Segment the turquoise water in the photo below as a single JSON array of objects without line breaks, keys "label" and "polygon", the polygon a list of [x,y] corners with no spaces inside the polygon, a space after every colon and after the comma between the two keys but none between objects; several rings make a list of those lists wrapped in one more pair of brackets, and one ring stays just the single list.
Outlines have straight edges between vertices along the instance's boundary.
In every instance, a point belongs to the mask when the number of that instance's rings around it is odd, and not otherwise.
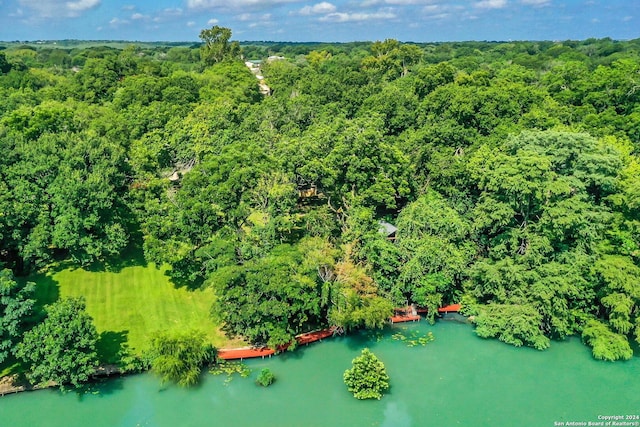
[{"label": "turquoise water", "polygon": [[[50,390],[0,397],[0,426],[50,426],[54,427],[93,426],[367,426],[401,427],[410,426],[553,426],[563,422],[597,422],[599,416],[624,415],[640,415],[640,358],[621,363],[594,362],[589,350],[576,339],[555,343],[546,352],[511,347],[495,341],[478,339],[470,326],[453,322],[441,322],[434,326],[421,322],[405,326],[398,325],[384,333],[329,339],[283,356],[246,362],[253,371],[249,378],[206,375],[198,388],[185,390],[172,386],[161,386],[157,378],[149,374],[110,380],[88,393],[62,393]],[[369,347],[385,364],[391,379],[391,390],[379,401],[358,401],[351,396],[342,382],[342,374],[364,347]],[[435,341],[425,346],[410,347],[390,336],[400,330],[405,334],[433,332]],[[253,383],[262,367],[269,367],[276,376],[276,383],[265,390]]]}]

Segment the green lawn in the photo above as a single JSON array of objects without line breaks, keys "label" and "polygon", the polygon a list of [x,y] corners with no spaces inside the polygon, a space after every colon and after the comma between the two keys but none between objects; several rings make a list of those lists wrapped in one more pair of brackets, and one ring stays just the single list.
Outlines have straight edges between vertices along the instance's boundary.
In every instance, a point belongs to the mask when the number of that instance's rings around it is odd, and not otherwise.
[{"label": "green lawn", "polygon": [[226,338],[209,316],[210,307],[214,299],[214,293],[209,289],[192,291],[184,288],[176,288],[165,274],[165,269],[158,269],[152,264],[125,267],[116,272],[108,271],[90,271],[80,268],[70,268],[30,278],[37,283],[37,298],[39,303],[46,304],[55,301],[58,297],[75,296],[84,296],[86,300],[87,310],[94,320],[98,332],[102,334],[102,346],[112,347],[126,341],[134,351],[139,352],[148,348],[152,335],[158,331],[198,329],[204,331],[212,343],[217,347],[236,344]]}]

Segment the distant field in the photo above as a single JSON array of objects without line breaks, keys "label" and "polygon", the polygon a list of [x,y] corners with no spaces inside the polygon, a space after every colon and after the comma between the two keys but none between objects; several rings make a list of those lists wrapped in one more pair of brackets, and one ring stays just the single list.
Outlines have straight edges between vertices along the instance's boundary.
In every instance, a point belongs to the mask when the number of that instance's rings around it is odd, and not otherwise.
[{"label": "distant field", "polygon": [[54,273],[30,278],[37,282],[37,298],[40,303],[50,303],[60,297],[71,296],[84,296],[86,300],[87,310],[93,318],[99,333],[105,332],[109,340],[121,342],[126,339],[132,349],[138,352],[147,348],[154,333],[160,331],[198,329],[204,331],[211,342],[218,347],[235,344],[226,338],[209,316],[209,311],[214,298],[213,292],[209,289],[193,291],[182,288],[177,289],[169,280],[164,271],[150,264],[145,266],[127,266],[116,272],[108,271],[89,271],[79,268],[69,268]]}]

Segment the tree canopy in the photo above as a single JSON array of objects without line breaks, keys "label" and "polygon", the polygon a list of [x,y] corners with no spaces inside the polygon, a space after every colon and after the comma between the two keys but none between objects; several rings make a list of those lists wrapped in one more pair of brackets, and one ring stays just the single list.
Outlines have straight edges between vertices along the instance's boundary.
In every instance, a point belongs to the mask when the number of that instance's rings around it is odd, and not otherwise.
[{"label": "tree canopy", "polygon": [[[64,263],[86,266],[128,256],[130,249],[142,248],[146,261],[165,266],[174,284],[188,288],[211,287],[217,296],[211,314],[223,322],[225,333],[253,344],[285,345],[301,332],[331,326],[343,329],[382,327],[395,308],[413,305],[427,309],[430,322],[436,319],[438,306],[459,302],[475,318],[477,335],[541,349],[566,336],[579,335],[601,359],[627,359],[640,339],[640,159],[640,110],[638,106],[638,41],[597,40],[545,42],[402,43],[396,40],[339,44],[236,43],[229,28],[215,26],[202,31],[199,44],[138,44],[120,47],[28,47],[10,43],[0,54],[0,263],[18,276]],[[30,289],[3,272],[2,305],[7,320],[0,330],[4,352],[18,346],[31,305]]]},{"label": "tree canopy", "polygon": [[161,333],[154,337],[150,351],[151,359],[151,368],[164,382],[173,381],[182,386],[192,386],[198,382],[202,366],[207,363],[213,361],[215,357],[215,349],[207,343],[202,333],[197,331],[186,331],[188,332],[170,334],[166,333]]},{"label": "tree canopy", "polygon": [[26,333],[22,342],[18,344],[16,354],[32,367],[26,376],[32,381],[37,384],[55,383],[62,388],[69,386],[78,387],[89,379],[97,367],[98,361],[96,346],[98,335],[92,319],[86,312],[84,300],[80,298],[64,298],[47,307],[45,320]]},{"label": "tree canopy", "polygon": [[349,391],[353,393],[354,397],[358,399],[381,399],[383,394],[389,387],[389,378],[384,365],[368,348],[362,350],[361,355],[353,359],[352,364],[352,368],[346,370],[343,375],[345,384],[347,385]]},{"label": "tree canopy", "polygon": [[4,362],[10,354],[16,344],[21,340],[24,327],[31,316],[34,303],[33,295],[35,287],[35,283],[29,282],[23,286],[14,280],[13,273],[8,269],[4,269],[0,271],[0,363]]}]

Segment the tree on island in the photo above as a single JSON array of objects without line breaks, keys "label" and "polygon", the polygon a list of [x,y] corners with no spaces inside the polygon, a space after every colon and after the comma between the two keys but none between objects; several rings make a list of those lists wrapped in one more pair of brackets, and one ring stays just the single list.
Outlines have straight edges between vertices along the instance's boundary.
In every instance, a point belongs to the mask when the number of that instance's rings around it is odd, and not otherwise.
[{"label": "tree on island", "polygon": [[352,368],[346,370],[343,375],[344,381],[347,386],[349,391],[353,393],[355,398],[360,399],[380,399],[383,392],[389,388],[389,378],[384,365],[369,349],[364,348],[361,355],[352,360]]},{"label": "tree on island", "polygon": [[96,350],[98,335],[91,316],[87,313],[84,298],[64,298],[46,307],[47,318],[24,335],[24,341],[17,346],[16,355],[32,366],[26,377],[32,382],[39,384],[54,382],[62,388],[69,384],[76,388],[87,381],[94,372],[98,364],[98,358]]},{"label": "tree on island", "polygon": [[256,383],[261,386],[266,387],[270,386],[275,380],[275,375],[271,372],[269,368],[263,368],[258,376],[256,380]]}]

